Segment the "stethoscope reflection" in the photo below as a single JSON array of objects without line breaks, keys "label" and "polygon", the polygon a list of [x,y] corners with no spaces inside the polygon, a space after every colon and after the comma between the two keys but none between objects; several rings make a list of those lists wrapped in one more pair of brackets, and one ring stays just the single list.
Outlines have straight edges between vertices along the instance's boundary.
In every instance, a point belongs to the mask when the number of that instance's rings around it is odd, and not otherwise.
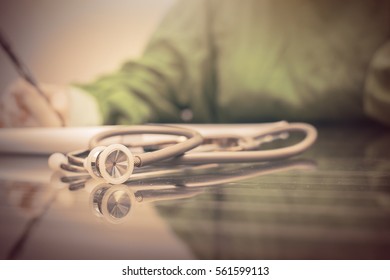
[{"label": "stethoscope reflection", "polygon": [[137,212],[136,208],[145,203],[149,203],[167,200],[187,199],[198,195],[213,187],[221,187],[226,184],[236,182],[269,174],[294,170],[313,170],[316,166],[315,162],[309,160],[299,159],[252,165],[220,165],[216,164],[200,166],[188,167],[188,166],[181,170],[177,168],[170,170],[150,171],[139,175],[139,179],[128,182],[126,184],[112,185],[107,183],[102,180],[88,179],[84,176],[72,177],[58,177],[58,184],[67,184],[70,191],[84,190],[90,193],[89,200],[90,208],[93,214],[107,222],[114,224],[119,224],[126,221]]},{"label": "stethoscope reflection", "polygon": [[166,200],[173,200],[189,198],[204,192],[201,189],[193,190],[173,188],[158,190],[159,189],[141,190],[134,191],[133,188],[125,185],[112,185],[105,183],[101,183],[94,188],[90,196],[90,207],[95,216],[102,218],[106,221],[115,224],[122,223],[128,219],[132,214],[136,213],[136,208],[143,203],[148,203]]}]

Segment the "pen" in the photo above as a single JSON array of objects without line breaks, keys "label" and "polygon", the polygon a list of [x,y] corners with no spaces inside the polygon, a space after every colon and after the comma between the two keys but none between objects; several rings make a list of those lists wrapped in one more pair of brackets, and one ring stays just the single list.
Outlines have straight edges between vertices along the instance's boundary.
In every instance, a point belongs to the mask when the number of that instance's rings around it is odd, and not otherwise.
[{"label": "pen", "polygon": [[[21,59],[17,56],[15,52],[12,48],[9,42],[4,35],[5,34],[0,31],[0,44],[3,49],[15,67],[20,76],[27,82],[34,87],[41,96],[45,99],[48,104],[50,104],[50,100],[49,99],[43,92],[39,86],[37,81],[30,71],[26,65],[26,64],[22,63]],[[60,114],[57,111],[57,116],[60,118],[62,126],[64,126],[64,121]]]}]

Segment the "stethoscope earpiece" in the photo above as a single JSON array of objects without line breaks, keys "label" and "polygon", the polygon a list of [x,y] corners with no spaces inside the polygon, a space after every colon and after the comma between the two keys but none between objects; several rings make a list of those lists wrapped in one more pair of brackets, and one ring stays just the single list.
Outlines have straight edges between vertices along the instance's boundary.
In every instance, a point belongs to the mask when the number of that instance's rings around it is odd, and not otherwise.
[{"label": "stethoscope earpiece", "polygon": [[68,162],[67,158],[64,154],[60,153],[54,153],[49,157],[48,162],[48,164],[50,168],[54,171],[63,171],[63,169],[61,167],[62,164],[67,164]]}]

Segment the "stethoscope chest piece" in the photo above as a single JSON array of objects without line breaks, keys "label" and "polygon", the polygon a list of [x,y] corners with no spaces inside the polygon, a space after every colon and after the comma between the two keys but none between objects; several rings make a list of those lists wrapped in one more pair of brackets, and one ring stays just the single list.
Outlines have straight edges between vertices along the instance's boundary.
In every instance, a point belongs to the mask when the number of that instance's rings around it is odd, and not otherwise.
[{"label": "stethoscope chest piece", "polygon": [[133,172],[134,168],[134,158],[130,150],[126,146],[119,144],[113,144],[107,147],[101,146],[96,147],[90,151],[89,155],[84,163],[84,166],[91,176],[96,179],[101,178],[105,179],[107,183],[116,184],[120,184],[126,181],[130,176]]}]

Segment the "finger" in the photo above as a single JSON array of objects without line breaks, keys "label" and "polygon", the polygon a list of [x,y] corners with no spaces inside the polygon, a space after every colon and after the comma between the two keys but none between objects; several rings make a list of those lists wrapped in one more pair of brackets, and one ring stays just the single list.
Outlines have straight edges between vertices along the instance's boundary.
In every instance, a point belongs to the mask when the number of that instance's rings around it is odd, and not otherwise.
[{"label": "finger", "polygon": [[68,119],[69,111],[68,113],[69,103],[69,98],[67,90],[67,88],[63,87],[49,85],[43,85],[43,89],[44,91],[47,95],[49,100],[52,107],[60,116],[63,121],[65,121]]},{"label": "finger", "polygon": [[67,125],[69,112],[69,98],[67,90],[69,90],[65,87],[59,86],[58,85],[44,84],[40,84],[40,89],[41,87],[42,92],[50,103],[51,107],[57,114],[61,121],[63,125]]},{"label": "finger", "polygon": [[24,107],[38,123],[42,126],[61,126],[62,122],[60,118],[56,112],[53,108],[50,103],[48,103],[44,97],[39,93],[35,91],[31,91],[30,94],[19,94],[17,97],[18,103],[22,108]]},{"label": "finger", "polygon": [[62,88],[56,86],[46,85],[41,85],[42,92],[46,95],[42,97],[42,93],[37,91],[35,87],[23,80],[20,79],[10,85],[6,91],[1,94],[0,99],[0,103],[3,107],[0,114],[1,116],[1,122],[3,126],[11,127],[30,126],[58,126],[59,124],[65,124],[63,120],[67,118],[67,111],[68,105],[67,96]]},{"label": "finger", "polygon": [[[39,126],[61,126],[61,121],[57,114],[47,101],[35,88],[23,81],[19,80],[11,86],[7,93],[8,93],[9,98],[7,98],[7,107],[9,107],[9,115],[11,119],[9,121],[12,125],[21,126],[24,124],[30,124],[35,123],[30,119],[35,119]],[[14,105],[16,100],[16,106]]]},{"label": "finger", "polygon": [[12,90],[8,90],[4,92],[1,96],[1,101],[0,99],[1,107],[1,116],[2,122],[6,127],[10,127],[21,126],[21,124],[20,120],[26,118],[26,114],[25,110],[18,105],[15,96],[15,91],[13,88]]}]

